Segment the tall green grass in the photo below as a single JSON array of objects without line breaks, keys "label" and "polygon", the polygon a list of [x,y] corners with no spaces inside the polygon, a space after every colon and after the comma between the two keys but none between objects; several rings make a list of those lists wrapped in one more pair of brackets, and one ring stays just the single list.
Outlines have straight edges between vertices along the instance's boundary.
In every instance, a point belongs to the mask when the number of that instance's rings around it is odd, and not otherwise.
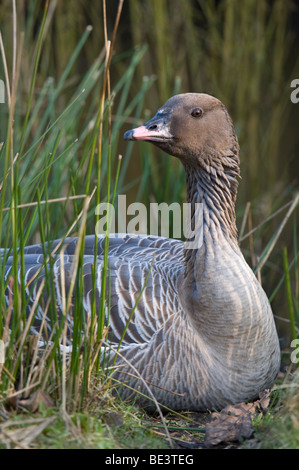
[{"label": "tall green grass", "polygon": [[[41,88],[40,96],[34,96],[42,49],[47,37],[47,27],[50,13],[46,2],[32,64],[30,85],[24,115],[15,119],[15,104],[22,102],[24,82],[18,77],[23,62],[17,60],[18,68],[12,78],[14,89],[10,88],[8,74],[6,85],[10,95],[7,110],[7,134],[1,149],[3,177],[1,183],[1,244],[5,250],[0,269],[0,304],[1,318],[0,325],[1,355],[5,360],[0,365],[0,407],[11,403],[22,408],[25,400],[37,396],[49,395],[67,421],[68,414],[82,409],[88,403],[92,408],[94,401],[100,400],[102,406],[112,409],[111,389],[118,385],[111,381],[109,370],[103,369],[102,351],[107,331],[105,316],[106,303],[109,303],[109,262],[107,254],[109,241],[106,237],[100,303],[96,303],[96,251],[91,273],[93,285],[90,316],[86,317],[83,302],[83,249],[85,233],[94,233],[97,220],[96,206],[103,200],[114,202],[117,190],[125,192],[124,183],[132,149],[128,146],[123,166],[117,147],[120,130],[129,116],[136,115],[131,125],[138,121],[145,95],[152,83],[152,79],[146,80],[134,100],[128,101],[128,93],[136,68],[146,49],[140,48],[129,53],[127,70],[112,88],[110,80],[110,66],[122,2],[121,1],[111,41],[106,40],[103,48],[89,69],[78,79],[73,94],[60,112],[55,111],[72,66],[91,31],[91,27],[87,27],[74,50],[57,85],[47,78]],[[25,286],[24,275],[24,246],[35,241],[41,242],[44,256],[44,275],[40,283],[38,274]],[[64,265],[62,242],[68,236],[78,236],[78,242],[74,260],[71,267],[72,276],[66,281],[66,272],[70,267]],[[55,256],[61,261],[60,287],[61,291],[62,315],[58,315],[53,266]],[[18,35],[17,12],[13,11],[14,39],[13,49],[16,57],[22,57],[23,37]],[[30,329],[40,304],[45,314],[37,336],[33,336]],[[72,350],[68,354],[66,347],[68,343],[67,332],[69,316],[73,318]],[[4,278],[4,267],[8,255],[13,256],[13,265],[8,277]],[[52,330],[41,347],[45,334],[45,315],[51,320]],[[36,288],[36,295],[28,316],[28,293]],[[54,251],[48,243],[59,236],[63,240]],[[111,108],[117,96],[116,119],[112,123]],[[3,60],[6,64],[5,43],[3,43]],[[38,407],[43,408],[43,398],[38,400]]]},{"label": "tall green grass", "polygon": [[[124,181],[131,152],[130,147],[125,155],[126,163],[122,166],[117,147],[120,129],[128,117],[135,114],[138,121],[145,95],[151,84],[151,80],[146,81],[134,100],[128,104],[127,95],[137,65],[145,52],[144,48],[130,52],[128,68],[107,94],[106,89],[110,87],[109,72],[113,43],[106,43],[96,56],[90,67],[81,76],[76,78],[72,94],[59,112],[59,103],[71,74],[72,67],[93,29],[88,26],[73,51],[60,78],[56,80],[46,77],[43,84],[38,72],[49,29],[50,13],[46,3],[37,39],[35,51],[30,71],[31,76],[26,96],[26,80],[21,80],[23,47],[27,39],[19,32],[18,15],[13,13],[13,60],[16,64],[11,77],[7,75],[6,85],[8,100],[1,110],[6,133],[1,150],[0,238],[2,247],[14,258],[9,278],[4,280],[5,256],[0,268],[1,285],[0,290],[1,308],[0,337],[5,344],[5,362],[1,369],[0,385],[2,400],[19,390],[19,395],[29,395],[33,388],[56,390],[56,398],[62,402],[63,408],[77,409],[82,407],[99,366],[99,360],[105,327],[105,294],[101,299],[100,310],[96,311],[95,296],[92,302],[91,320],[86,320],[82,301],[83,295],[83,246],[85,233],[95,233],[96,218],[95,207],[102,200],[115,201],[117,180]],[[65,290],[63,297],[63,318],[58,318],[56,307],[52,255],[46,242],[68,236],[79,236],[73,277],[66,292],[62,266],[61,290]],[[26,287],[24,283],[24,245],[34,242],[42,242],[45,261],[45,276],[37,291],[37,300],[31,307],[30,317],[26,318],[27,299],[26,290],[33,288],[34,282]],[[44,304],[45,313],[52,319],[53,333],[41,356],[36,353],[36,341],[30,340],[30,327],[45,292],[50,300]],[[59,343],[66,344],[66,326],[73,303],[74,325],[73,348],[69,358],[59,351]],[[106,250],[102,280],[102,292],[106,293],[108,262]],[[111,110],[114,98],[118,97],[115,122],[111,123]],[[6,54],[7,46],[4,40],[2,60],[6,64],[9,59]],[[7,287],[13,292],[8,301],[5,297]],[[37,95],[37,81],[42,87]],[[18,287],[17,282],[19,270],[21,282]],[[42,339],[43,324],[38,339]],[[32,25],[34,17],[26,20]],[[92,276],[95,283],[95,269]],[[86,333],[82,337],[82,328]]]}]

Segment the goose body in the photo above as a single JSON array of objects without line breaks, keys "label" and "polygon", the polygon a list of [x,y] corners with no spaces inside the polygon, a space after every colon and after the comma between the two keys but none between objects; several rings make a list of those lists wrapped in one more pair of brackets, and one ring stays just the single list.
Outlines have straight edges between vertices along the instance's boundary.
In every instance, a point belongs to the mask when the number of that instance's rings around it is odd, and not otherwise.
[{"label": "goose body", "polygon": [[[273,386],[280,364],[280,354],[277,334],[269,301],[238,247],[235,220],[235,208],[239,171],[238,144],[231,120],[224,105],[217,99],[205,94],[188,93],[171,97],[149,122],[124,134],[126,140],[141,140],[153,143],[166,152],[180,159],[185,168],[188,200],[191,205],[192,221],[196,215],[196,203],[201,203],[203,209],[202,240],[195,249],[188,249],[183,242],[161,237],[132,235],[128,234],[111,237],[109,247],[110,308],[109,313],[109,341],[112,347],[110,359],[113,364],[114,355],[132,311],[138,301],[116,357],[114,377],[124,384],[119,390],[123,398],[135,398],[142,406],[153,408],[153,402],[147,397],[150,391],[161,404],[171,408],[197,410],[220,409],[228,404],[254,399],[260,391]],[[94,262],[94,235],[85,238],[84,261],[84,306],[87,316],[91,310],[92,285],[91,267]],[[25,248],[25,283],[29,281],[43,264],[43,250],[39,244]],[[103,270],[104,238],[97,237],[96,297],[99,302]],[[75,253],[77,238],[64,240],[64,272],[68,282]],[[61,275],[61,256],[57,254],[54,263],[56,303],[62,310]],[[29,311],[43,276],[43,270],[37,278],[36,286],[28,306]],[[38,331],[43,314],[42,307],[38,312],[34,328]],[[11,270],[12,258],[7,258],[6,271],[8,277]],[[57,245],[57,241],[52,244],[51,250]]]}]

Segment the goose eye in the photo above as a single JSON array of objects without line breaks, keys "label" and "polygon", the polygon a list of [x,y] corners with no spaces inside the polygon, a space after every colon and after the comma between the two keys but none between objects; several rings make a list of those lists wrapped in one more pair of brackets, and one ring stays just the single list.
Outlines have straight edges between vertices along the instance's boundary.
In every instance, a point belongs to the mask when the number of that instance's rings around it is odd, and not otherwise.
[{"label": "goose eye", "polygon": [[196,108],[195,108],[191,111],[191,115],[196,118],[201,117],[203,113],[202,109],[198,107]]}]

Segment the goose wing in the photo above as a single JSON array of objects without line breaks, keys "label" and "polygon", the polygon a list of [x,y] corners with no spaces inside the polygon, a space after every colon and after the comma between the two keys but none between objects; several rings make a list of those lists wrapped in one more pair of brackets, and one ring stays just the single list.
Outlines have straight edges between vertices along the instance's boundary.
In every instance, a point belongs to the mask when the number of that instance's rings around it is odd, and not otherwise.
[{"label": "goose wing", "polygon": [[[182,268],[174,268],[183,264],[183,242],[166,238],[123,234],[109,238],[108,264],[106,274],[105,301],[104,305],[106,322],[109,318],[109,341],[118,344],[126,328],[123,344],[148,342],[153,335],[167,320],[172,314],[180,310],[177,292],[177,280]],[[76,253],[78,238],[67,238],[56,253],[56,249],[61,242],[57,240],[47,247],[52,254],[51,261],[43,255],[44,247],[39,244],[26,247],[24,252],[25,270],[24,280],[27,294],[27,314],[32,310],[41,283],[47,279],[46,271],[53,277],[53,283],[45,287],[36,311],[33,327],[35,332],[38,332],[46,310],[47,332],[49,336],[53,325],[53,315],[51,320],[49,311],[55,306],[54,317],[61,318],[63,313],[74,276],[74,267],[77,260]],[[104,237],[100,237],[95,241],[95,236],[87,236],[85,240],[81,277],[83,281],[81,291],[82,299],[81,303],[87,318],[92,313],[92,303],[96,302],[96,309],[99,313],[101,306],[101,295],[103,288],[104,256],[105,242]],[[71,303],[72,307],[68,312],[69,333],[71,332],[74,324],[75,303],[78,302],[78,293],[74,290]],[[13,257],[9,256],[5,262],[7,280],[12,270]],[[11,302],[15,286],[9,284],[6,291],[7,303]],[[95,260],[94,252],[97,248],[95,282],[92,274]],[[21,267],[17,281],[21,282]],[[50,298],[50,306],[46,304]]]}]

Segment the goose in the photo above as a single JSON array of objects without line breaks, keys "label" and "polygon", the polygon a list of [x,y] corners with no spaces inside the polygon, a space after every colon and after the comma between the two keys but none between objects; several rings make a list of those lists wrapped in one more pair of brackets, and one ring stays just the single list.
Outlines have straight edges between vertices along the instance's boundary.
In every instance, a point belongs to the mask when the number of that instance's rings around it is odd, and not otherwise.
[{"label": "goose", "polygon": [[[185,170],[187,190],[187,201],[191,206],[191,223],[195,223],[196,207],[201,207],[201,240],[189,249],[186,242],[159,236],[126,234],[109,237],[109,279],[110,285],[109,308],[109,327],[110,361],[114,368],[113,376],[122,384],[117,391],[123,399],[132,400],[148,410],[154,408],[152,394],[160,405],[175,410],[220,410],[229,404],[254,400],[260,392],[273,386],[280,366],[280,353],[278,337],[272,311],[265,292],[244,258],[238,245],[235,211],[239,174],[239,146],[232,121],[225,106],[215,97],[202,93],[186,93],[173,96],[158,110],[155,116],[142,126],[127,131],[124,135],[125,141],[142,141],[151,143],[180,160]],[[61,262],[63,257],[66,285],[75,254],[77,238],[67,238],[63,244],[63,255],[56,255],[53,267],[57,306],[62,309],[61,276]],[[91,309],[92,284],[91,267],[94,262],[94,234],[85,237],[84,251],[83,302],[87,316]],[[25,248],[25,283],[29,282],[39,271],[44,261],[42,245],[33,245]],[[96,298],[99,302],[103,269],[104,236],[97,236]],[[30,293],[29,310],[33,303],[40,282],[44,275],[43,269],[36,278],[36,288]],[[37,333],[43,317],[43,309],[39,307],[33,327]],[[13,257],[6,257],[6,276],[10,275]],[[59,239],[51,243],[51,250],[58,246]]]}]

